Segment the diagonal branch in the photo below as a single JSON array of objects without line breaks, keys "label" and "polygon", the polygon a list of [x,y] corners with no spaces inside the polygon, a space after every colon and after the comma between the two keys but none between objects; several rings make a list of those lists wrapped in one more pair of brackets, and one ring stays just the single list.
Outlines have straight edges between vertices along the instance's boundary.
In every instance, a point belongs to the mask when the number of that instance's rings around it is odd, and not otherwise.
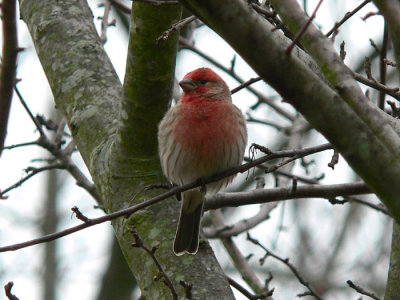
[{"label": "diagonal branch", "polygon": [[[282,151],[265,156],[235,168],[230,169],[219,173],[207,178],[200,179],[186,185],[174,187],[165,193],[152,198],[146,201],[125,209],[120,210],[98,218],[89,219],[83,224],[66,229],[62,231],[29,241],[16,244],[0,248],[0,252],[11,251],[54,240],[81,230],[105,222],[124,216],[128,216],[144,208],[155,204],[165,199],[187,190],[203,186],[206,184],[220,180],[226,177],[232,176],[240,172],[242,173],[266,161],[280,157],[296,155],[301,152],[310,154],[325,150],[330,148],[330,144],[325,144],[320,146],[294,150],[290,151]],[[206,208],[211,209],[212,207],[206,203]]]}]

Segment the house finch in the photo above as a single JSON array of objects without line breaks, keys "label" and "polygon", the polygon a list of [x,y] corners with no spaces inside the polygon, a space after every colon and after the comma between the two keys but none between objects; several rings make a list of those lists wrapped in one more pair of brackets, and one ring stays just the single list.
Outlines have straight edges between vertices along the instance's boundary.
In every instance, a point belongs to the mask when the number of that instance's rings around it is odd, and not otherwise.
[{"label": "house finch", "polygon": [[[174,184],[181,185],[190,183],[200,178],[207,177],[227,169],[240,165],[243,159],[247,138],[247,131],[244,117],[241,112],[232,102],[230,90],[225,82],[214,72],[208,68],[200,68],[187,74],[179,84],[183,90],[183,94],[179,103],[170,109],[166,114],[159,125],[158,133],[159,153],[162,169],[166,177]],[[200,189],[184,191],[180,217],[174,244],[174,251],[177,256],[186,253],[194,254],[198,251],[200,223],[203,211],[203,204],[205,192]],[[215,193],[232,181],[233,177],[229,177],[206,185],[206,193]]]}]

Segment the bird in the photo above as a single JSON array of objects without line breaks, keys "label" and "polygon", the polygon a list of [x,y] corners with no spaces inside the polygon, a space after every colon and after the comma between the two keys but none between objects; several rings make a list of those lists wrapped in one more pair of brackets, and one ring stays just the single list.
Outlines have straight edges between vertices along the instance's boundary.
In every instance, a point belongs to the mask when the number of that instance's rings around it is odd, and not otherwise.
[{"label": "bird", "polygon": [[[179,84],[183,91],[180,101],[166,112],[158,127],[158,149],[162,171],[171,183],[177,185],[184,185],[240,165],[242,163],[247,142],[247,130],[245,118],[240,110],[232,102],[231,92],[223,79],[210,68],[199,68],[186,74]],[[180,215],[174,242],[173,250],[176,255],[191,254],[196,254],[199,247],[199,240],[200,224],[203,213],[205,194],[215,194],[230,183],[234,176],[232,176],[218,181],[206,184],[205,188],[198,188],[182,192],[182,201]]]}]

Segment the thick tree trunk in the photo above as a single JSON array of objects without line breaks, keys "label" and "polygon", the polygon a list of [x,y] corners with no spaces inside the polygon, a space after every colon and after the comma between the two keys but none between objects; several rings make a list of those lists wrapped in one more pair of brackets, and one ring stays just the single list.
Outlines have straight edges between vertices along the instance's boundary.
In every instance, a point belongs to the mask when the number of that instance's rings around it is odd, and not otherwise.
[{"label": "thick tree trunk", "polygon": [[[179,19],[181,9],[179,5],[157,7],[143,3],[134,6],[135,20],[132,24],[125,85],[125,93],[96,33],[91,12],[84,0],[48,1],[20,0],[21,14],[29,29],[37,52],[51,87],[57,106],[67,118],[69,127],[80,152],[104,201],[106,211],[112,212],[142,201],[152,196],[155,192],[144,192],[144,186],[164,181],[158,162],[156,138],[157,125],[170,100],[172,87],[178,37],[173,36],[167,41],[156,42],[155,38]],[[132,247],[133,238],[131,231],[133,225],[148,248],[160,244],[155,254],[177,290],[179,297],[185,297],[184,288],[178,283],[182,280],[192,283],[192,294],[194,298],[205,299],[211,295],[216,299],[232,299],[233,295],[228,283],[208,243],[202,243],[201,250],[196,256],[175,257],[172,251],[172,242],[175,231],[179,204],[175,199],[171,199],[126,218],[121,218],[113,222],[114,229],[125,257],[145,297],[152,299],[173,298],[170,290],[163,284],[163,280],[154,281],[158,271],[150,256],[141,249]]]}]

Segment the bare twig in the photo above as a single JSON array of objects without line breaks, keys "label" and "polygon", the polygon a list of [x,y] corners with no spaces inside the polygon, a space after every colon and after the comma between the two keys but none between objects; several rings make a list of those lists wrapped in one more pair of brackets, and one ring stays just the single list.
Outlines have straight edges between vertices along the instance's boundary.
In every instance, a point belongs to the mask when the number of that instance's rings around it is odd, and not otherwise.
[{"label": "bare twig", "polygon": [[193,286],[191,282],[187,282],[183,280],[180,280],[179,283],[184,289],[185,293],[185,299],[190,300],[192,300],[192,288]]},{"label": "bare twig", "polygon": [[251,113],[249,112],[246,113],[247,117],[247,122],[256,123],[264,125],[270,126],[278,130],[279,131],[284,132],[289,128],[285,127],[284,127],[279,124],[275,122],[258,119],[253,117]]},{"label": "bare twig", "polygon": [[192,15],[172,25],[168,30],[164,31],[162,35],[157,38],[157,43],[159,43],[163,40],[167,40],[171,34],[177,31],[178,31],[193,21],[197,19],[198,18],[194,15]]},{"label": "bare twig", "polygon": [[[268,204],[261,205],[258,213],[248,219],[244,219],[238,222],[231,226],[225,226],[227,225],[219,226],[215,226],[211,228],[203,228],[203,232],[207,238],[215,238],[230,237],[238,235],[244,232],[248,231],[268,219],[270,214],[272,210],[276,208],[276,203],[266,203]],[[256,189],[263,189],[265,185],[265,181],[263,177],[259,177],[256,185]]]},{"label": "bare twig", "polygon": [[346,54],[345,47],[345,43],[343,40],[342,43],[340,45],[340,57],[344,62],[347,52]]},{"label": "bare twig", "polygon": [[116,20],[115,19],[110,22],[108,21],[110,12],[111,10],[111,1],[109,0],[103,0],[105,1],[101,4],[104,6],[104,12],[102,17],[100,18],[102,19],[101,26],[101,30],[100,39],[103,44],[105,44],[107,40],[107,31],[108,27],[113,26],[115,26],[116,22]]},{"label": "bare twig", "polygon": [[14,295],[13,295],[11,291],[14,284],[11,280],[10,282],[9,282],[4,286],[5,292],[6,295],[9,300],[19,300],[19,298]]},{"label": "bare twig", "polygon": [[327,37],[329,37],[332,33],[336,32],[338,28],[342,25],[356,13],[367,4],[373,0],[366,0],[359,5],[353,10],[349,12],[347,12],[344,16],[339,22],[335,23],[335,26],[324,35]]},{"label": "bare twig", "polygon": [[[234,242],[230,237],[225,237],[220,239],[227,252],[231,258],[235,267],[240,274],[244,281],[257,293],[263,293],[268,291],[268,287],[259,279],[257,275],[254,271],[250,266],[248,261]],[[223,217],[221,211],[217,210],[217,211],[212,212],[211,216],[213,224],[217,227],[223,227],[224,225]]]},{"label": "bare twig", "polygon": [[334,152],[332,156],[331,160],[328,164],[328,168],[329,166],[333,171],[335,166],[337,163],[338,165],[339,159],[339,154],[335,149]]},{"label": "bare twig", "polygon": [[45,134],[41,126],[38,121],[34,116],[27,105],[26,102],[23,97],[18,88],[15,85],[15,91],[21,103],[26,111],[33,122],[35,124],[36,128],[40,134],[40,136],[44,136]]},{"label": "bare twig", "polygon": [[[62,151],[61,148],[63,135],[65,135],[64,130],[66,122],[64,118],[59,124],[51,124],[48,129],[57,130],[56,135],[53,142],[48,138],[42,127],[43,122],[48,126],[48,121],[44,122],[44,117],[35,118],[24,100],[17,87],[14,88],[21,102],[40,134],[39,139],[35,142],[26,143],[14,146],[23,146],[36,144],[48,150],[59,162],[57,165],[59,169],[66,169],[75,179],[77,185],[87,190],[92,197],[96,200],[99,205],[103,203],[100,195],[96,187],[79,169],[70,157],[75,149],[75,145],[73,139]],[[19,186],[38,172],[36,172],[24,178],[12,186],[11,188],[12,189]],[[1,197],[10,190],[10,188],[0,192],[0,197]],[[13,148],[11,145],[9,149]],[[40,171],[40,172],[45,170],[46,168]],[[47,169],[52,169],[51,167]]]},{"label": "bare twig", "polygon": [[249,233],[248,232],[247,237],[249,241],[263,249],[266,253],[264,259],[264,261],[266,257],[270,256],[278,260],[286,265],[292,272],[302,285],[306,287],[308,290],[310,295],[314,297],[319,300],[322,300],[311,287],[309,283],[302,277],[294,266],[290,263],[288,258],[284,259],[273,253],[269,250],[257,240],[251,237]]},{"label": "bare twig", "polygon": [[323,1],[324,0],[320,0],[315,9],[314,10],[313,14],[310,17],[306,23],[303,27],[301,31],[296,35],[292,42],[288,47],[286,50],[286,54],[288,54],[289,55],[296,44],[300,39],[310,25],[312,21],[315,17],[318,10]]},{"label": "bare twig", "polygon": [[320,180],[324,178],[324,175],[314,178],[308,178],[301,176],[300,176],[285,172],[286,171],[277,170],[275,173],[278,175],[286,177],[293,179],[295,176],[299,182],[301,182],[309,184],[318,184]]},{"label": "bare twig", "polygon": [[[343,203],[349,202],[352,203],[356,203],[362,205],[367,206],[388,216],[391,217],[390,215],[384,207],[385,206],[383,206],[379,204],[374,204],[364,200],[357,198],[353,196],[349,197],[347,196],[342,197],[344,198]],[[331,203],[333,202],[331,201],[330,201]]]},{"label": "bare twig", "polygon": [[206,197],[205,210],[213,210],[224,207],[236,207],[246,205],[266,203],[284,200],[304,198],[315,198],[332,199],[339,196],[347,196],[372,193],[366,185],[362,182],[355,183],[338,184],[328,185],[310,185],[298,186],[294,192],[291,186],[287,187],[282,187],[270,189],[258,189],[250,191],[230,193],[222,193]]},{"label": "bare twig", "polygon": [[374,79],[369,79],[355,72],[351,72],[356,80],[366,85],[381,91],[383,91],[391,96],[396,99],[400,101],[400,88],[398,87],[389,87],[378,82]]},{"label": "bare twig", "polygon": [[365,290],[359,286],[355,284],[350,280],[347,280],[347,283],[348,285],[359,293],[363,295],[365,295],[371,298],[376,300],[380,300],[380,298],[371,292],[369,292]]},{"label": "bare twig", "polygon": [[232,278],[228,276],[226,276],[228,281],[230,285],[240,292],[246,297],[251,300],[263,299],[267,297],[269,297],[273,295],[274,289],[266,293],[260,294],[253,294],[251,293],[241,285]]},{"label": "bare twig", "polygon": [[1,2],[1,9],[3,25],[2,27],[3,35],[2,64],[0,75],[0,153],[0,157],[2,153],[7,132],[7,128],[13,93],[13,89],[16,82],[16,71],[18,48],[17,27],[16,23],[17,19],[16,6],[16,0],[10,0]]},{"label": "bare twig", "polygon": [[259,212],[250,218],[241,220],[230,226],[225,225],[225,226],[218,228],[203,228],[204,235],[209,239],[236,236],[253,228],[260,224],[268,219],[272,210],[276,208],[276,203],[267,203],[260,208]]},{"label": "bare twig", "polygon": [[365,21],[369,18],[374,16],[381,15],[381,13],[377,11],[378,12],[371,12],[367,13],[364,17],[360,18],[364,21]]},{"label": "bare twig", "polygon": [[38,142],[37,141],[33,141],[31,142],[22,143],[18,144],[14,144],[9,146],[6,146],[2,149],[7,150],[14,149],[16,148],[23,147],[27,146],[38,145]]},{"label": "bare twig", "polygon": [[241,84],[235,88],[231,90],[231,94],[233,94],[241,90],[242,89],[247,87],[254,83],[259,81],[263,79],[260,77],[255,77],[257,78],[252,78],[245,82]]},{"label": "bare twig", "polygon": [[103,201],[94,183],[90,181],[71,159],[70,155],[75,145],[72,140],[69,145],[56,157],[60,161],[62,165],[72,176],[76,180],[76,184],[82,188],[83,188],[96,200],[99,205],[103,205]]},{"label": "bare twig", "polygon": [[396,118],[400,118],[400,108],[397,106],[395,102],[391,101],[386,101],[389,106],[390,106],[392,111],[391,115]]},{"label": "bare twig", "polygon": [[[310,154],[332,148],[328,143],[320,146],[296,150],[278,152],[259,158],[235,168],[232,168],[209,177],[197,180],[191,183],[181,186],[175,187],[163,194],[157,196],[151,199],[133,206],[98,218],[90,219],[90,222],[71,227],[62,231],[47,235],[39,238],[24,242],[3,247],[0,248],[0,252],[13,251],[23,248],[51,241],[73,233],[95,225],[109,221],[123,216],[130,215],[137,211],[187,190],[202,186],[211,182],[221,180],[222,178],[229,177],[238,173],[242,173],[252,168],[269,160],[301,153],[306,153]],[[213,205],[221,207],[219,202],[217,201],[212,205],[205,204],[209,209],[211,209]],[[230,203],[230,206],[238,206],[241,204],[237,202],[238,203]],[[298,193],[302,190],[300,186],[295,193]],[[365,187],[361,187],[361,189],[368,189]],[[257,203],[262,203],[259,199]],[[289,196],[293,197],[293,193]]]},{"label": "bare twig", "polygon": [[397,64],[389,59],[385,58],[384,61],[388,66],[395,67],[397,66]]},{"label": "bare twig", "polygon": [[77,206],[75,206],[71,208],[72,212],[76,215],[77,219],[78,219],[86,223],[90,222],[90,219],[83,214],[79,209]]},{"label": "bare twig", "polygon": [[[271,24],[275,26],[274,30],[278,30],[278,29],[282,30],[282,31],[285,36],[291,40],[293,40],[295,36],[294,35],[281,21],[277,16],[277,14],[275,10],[268,10],[262,7],[257,3],[251,3],[251,7],[266,18],[266,20],[270,22]],[[303,46],[298,42],[297,41],[297,46],[303,50],[304,50]]]},{"label": "bare twig", "polygon": [[163,281],[170,290],[172,294],[174,300],[178,300],[178,296],[176,291],[171,280],[164,270],[162,266],[158,260],[155,255],[155,253],[158,248],[159,247],[154,247],[150,249],[144,244],[137,231],[135,227],[131,226],[131,232],[133,236],[135,241],[132,243],[132,247],[142,248],[143,250],[149,254],[156,266],[159,271],[159,275],[158,275],[153,279],[158,280],[164,277]]},{"label": "bare twig", "polygon": [[26,181],[37,174],[42,172],[45,171],[53,169],[64,169],[64,165],[57,163],[55,164],[54,164],[39,168],[29,167],[26,169],[27,175],[19,180],[19,181],[13,184],[7,188],[1,191],[0,192],[0,197],[4,197],[5,194],[14,189],[20,186]]},{"label": "bare twig", "polygon": [[[379,62],[380,66],[379,65],[380,71],[380,82],[382,85],[386,85],[387,70],[387,66],[385,62],[386,56],[387,56],[388,42],[388,29],[385,21],[384,29],[382,45],[380,53],[380,58]],[[384,110],[386,93],[384,91],[380,91],[379,94],[378,103],[378,107]]]}]

